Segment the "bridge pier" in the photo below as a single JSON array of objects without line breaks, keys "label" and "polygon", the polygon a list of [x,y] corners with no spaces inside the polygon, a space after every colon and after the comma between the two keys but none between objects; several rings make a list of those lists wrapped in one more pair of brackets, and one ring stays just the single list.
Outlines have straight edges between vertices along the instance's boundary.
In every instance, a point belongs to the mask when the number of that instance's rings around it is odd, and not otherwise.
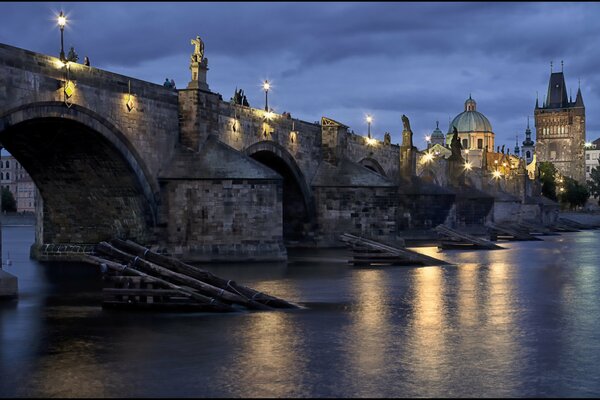
[{"label": "bridge pier", "polygon": [[[7,299],[11,299],[17,297],[18,291],[18,282],[17,277],[7,272],[2,269],[4,264],[2,253],[2,232],[3,212],[1,212],[2,206],[2,200],[0,195],[0,300]],[[0,145],[0,151],[2,148]]]}]

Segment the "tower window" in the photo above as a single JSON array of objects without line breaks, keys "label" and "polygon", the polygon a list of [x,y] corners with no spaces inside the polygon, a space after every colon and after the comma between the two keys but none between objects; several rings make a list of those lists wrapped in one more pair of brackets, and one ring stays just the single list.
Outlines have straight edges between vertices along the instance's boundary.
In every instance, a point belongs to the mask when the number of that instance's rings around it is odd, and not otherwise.
[{"label": "tower window", "polygon": [[483,138],[482,140],[481,138],[477,140],[477,148],[479,149],[483,149]]},{"label": "tower window", "polygon": [[526,153],[526,157],[527,159],[531,158],[531,154],[530,151],[527,151]]},{"label": "tower window", "polygon": [[462,143],[462,147],[465,149],[469,148],[468,147],[468,139],[463,139]]}]

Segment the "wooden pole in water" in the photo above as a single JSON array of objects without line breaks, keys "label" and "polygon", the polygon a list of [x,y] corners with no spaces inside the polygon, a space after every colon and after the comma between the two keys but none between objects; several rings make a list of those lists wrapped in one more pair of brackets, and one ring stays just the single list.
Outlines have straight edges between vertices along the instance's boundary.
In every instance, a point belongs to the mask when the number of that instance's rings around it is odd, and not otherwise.
[{"label": "wooden pole in water", "polygon": [[101,242],[96,248],[97,252],[101,253],[128,263],[134,268],[139,269],[153,276],[159,275],[176,283],[184,285],[197,290],[205,295],[221,299],[221,300],[242,305],[252,309],[271,310],[272,308],[239,295],[214,286],[183,274],[172,271],[159,265],[140,258],[141,257],[132,255],[120,250],[105,242]]},{"label": "wooden pole in water", "polygon": [[156,264],[162,265],[180,273],[190,276],[224,290],[235,293],[255,301],[269,306],[275,308],[300,308],[300,306],[284,300],[255,290],[238,284],[234,281],[220,278],[205,270],[182,262],[182,261],[159,254],[151,251],[147,248],[131,241],[125,241],[116,239],[110,242],[116,247],[122,250],[140,257]]},{"label": "wooden pole in water", "polygon": [[94,264],[101,266],[105,265],[106,267],[119,272],[127,272],[144,278],[150,281],[164,285],[170,289],[178,291],[187,297],[189,297],[206,306],[216,311],[225,312],[232,312],[236,310],[230,306],[220,302],[213,298],[208,297],[185,288],[179,286],[160,278],[154,277],[130,267],[119,263],[94,256],[88,255],[87,254],[86,259]]}]

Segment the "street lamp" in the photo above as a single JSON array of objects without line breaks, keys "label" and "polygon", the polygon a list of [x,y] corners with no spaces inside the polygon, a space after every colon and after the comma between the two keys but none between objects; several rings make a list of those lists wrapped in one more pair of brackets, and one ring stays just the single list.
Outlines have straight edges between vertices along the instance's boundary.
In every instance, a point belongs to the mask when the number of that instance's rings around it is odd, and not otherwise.
[{"label": "street lamp", "polygon": [[370,126],[371,128],[372,117],[369,115],[367,115],[366,120],[368,124],[368,138],[371,139]]},{"label": "street lamp", "polygon": [[64,27],[66,24],[67,20],[65,15],[64,15],[62,9],[58,17],[58,24],[60,28],[61,36],[61,43],[60,60],[63,62],[67,61],[66,60],[64,50],[64,41],[63,39]]},{"label": "street lamp", "polygon": [[267,79],[266,81],[263,83],[263,88],[265,91],[265,111],[268,111],[268,92],[270,88],[270,84]]}]

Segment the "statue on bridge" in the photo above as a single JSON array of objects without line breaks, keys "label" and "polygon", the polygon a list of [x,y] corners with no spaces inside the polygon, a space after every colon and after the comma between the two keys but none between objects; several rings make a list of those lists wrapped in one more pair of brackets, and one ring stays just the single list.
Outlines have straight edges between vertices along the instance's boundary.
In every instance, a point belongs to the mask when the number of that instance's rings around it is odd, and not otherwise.
[{"label": "statue on bridge", "polygon": [[385,132],[384,135],[384,145],[391,145],[391,136],[389,132]]},{"label": "statue on bridge", "polygon": [[195,39],[191,39],[191,44],[195,46],[194,51],[194,52],[191,57],[191,61],[192,63],[196,62],[201,64],[204,58],[204,44],[199,35]]},{"label": "statue on bridge", "polygon": [[405,147],[412,148],[413,144],[412,139],[413,133],[411,129],[409,120],[407,116],[403,114],[401,118],[403,123],[402,142],[402,146]]},{"label": "statue on bridge", "polygon": [[462,147],[458,133],[457,129],[454,125],[453,128],[453,135],[452,137],[450,146],[452,155],[449,158],[449,160],[454,160],[462,162],[464,161],[462,157],[461,150],[462,152]]},{"label": "statue on bridge", "polygon": [[191,56],[190,69],[192,78],[187,87],[189,89],[200,89],[208,91],[209,89],[206,79],[206,75],[208,70],[208,59],[204,55],[204,43],[198,34],[195,39],[191,39],[191,44],[194,45],[194,51]]}]

